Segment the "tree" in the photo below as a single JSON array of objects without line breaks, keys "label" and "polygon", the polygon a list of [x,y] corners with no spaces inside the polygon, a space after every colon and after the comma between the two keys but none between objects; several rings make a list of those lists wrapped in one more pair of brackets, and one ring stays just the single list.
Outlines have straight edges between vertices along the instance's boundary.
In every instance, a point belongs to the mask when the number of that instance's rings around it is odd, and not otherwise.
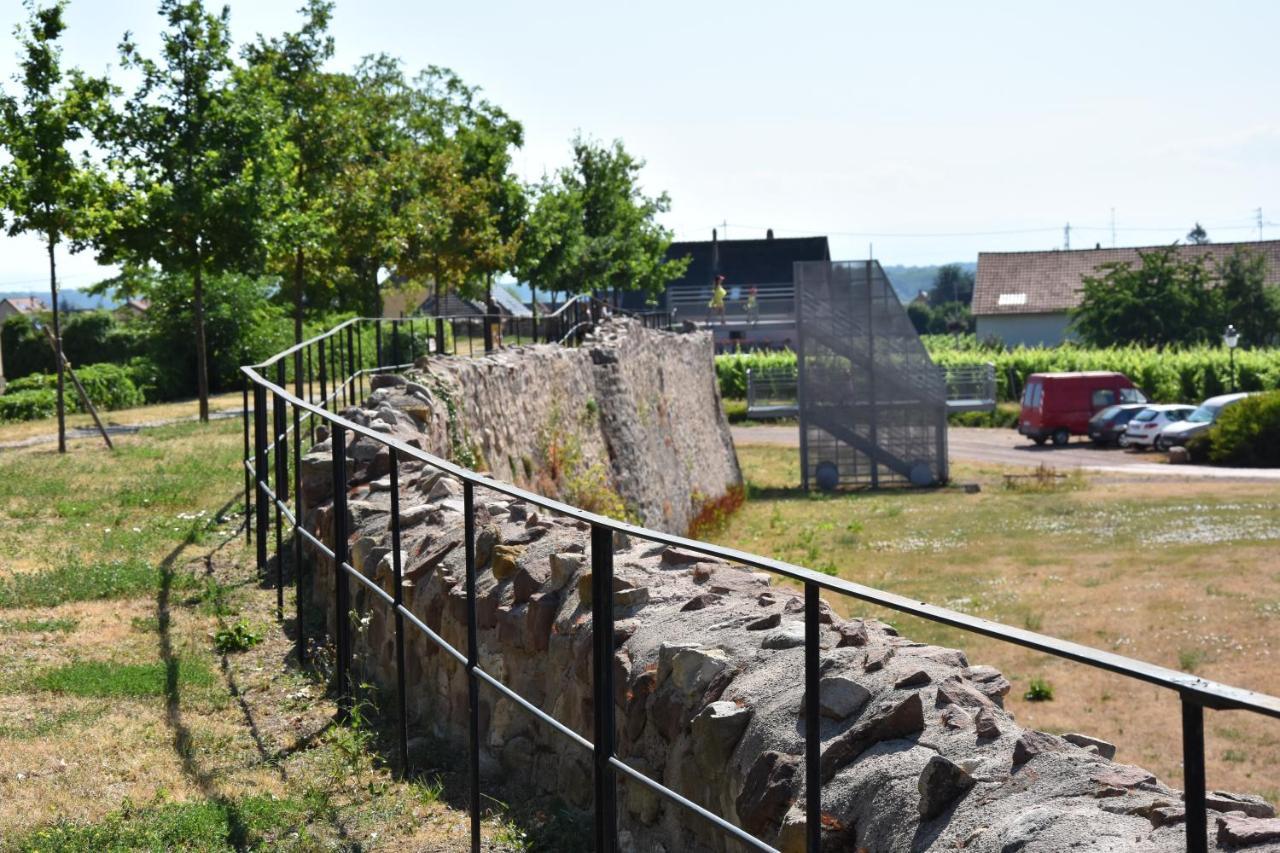
[{"label": "tree", "polygon": [[1187,241],[1191,244],[1196,245],[1205,245],[1211,242],[1206,231],[1200,223],[1196,222],[1193,228],[1186,236]]},{"label": "tree", "polygon": [[1215,271],[1218,279],[1218,294],[1221,300],[1221,315],[1216,325],[1223,328],[1228,323],[1235,325],[1239,331],[1242,343],[1247,347],[1265,346],[1274,342],[1280,333],[1280,288],[1266,286],[1266,257],[1241,247],[1236,249],[1218,263]]},{"label": "tree", "polygon": [[306,20],[299,31],[269,40],[261,38],[245,52],[253,85],[260,86],[271,110],[273,134],[271,150],[276,192],[269,220],[268,264],[292,282],[295,344],[302,341],[306,299],[305,284],[309,256],[331,252],[334,241],[334,193],[339,175],[347,162],[354,128],[345,112],[351,100],[343,96],[346,81],[339,75],[325,72],[323,65],[334,55],[334,39],[327,33],[334,4],[328,0],[307,0],[300,12]]},{"label": "tree", "polygon": [[682,275],[688,264],[688,259],[668,260],[665,256],[673,235],[657,222],[657,216],[670,208],[668,195],[645,196],[637,179],[644,163],[628,153],[619,140],[606,147],[579,136],[573,141],[573,166],[560,170],[554,180],[544,180],[537,190],[537,200],[528,227],[530,246],[519,254],[519,266],[532,284],[540,288],[570,292],[614,292],[621,290],[642,290],[654,295],[662,291],[667,282]]},{"label": "tree", "polygon": [[88,77],[76,70],[63,71],[58,40],[66,27],[63,17],[65,1],[41,8],[26,2],[29,18],[26,28],[18,27],[21,73],[15,77],[23,91],[20,99],[0,97],[0,141],[11,159],[0,171],[0,198],[11,217],[7,230],[11,236],[28,232],[38,233],[45,242],[48,259],[57,382],[56,395],[59,452],[66,452],[62,339],[55,251],[60,243],[69,241],[73,252],[83,248],[102,183],[101,174],[84,155],[77,159],[67,148],[93,131],[104,114],[110,90],[107,80]]},{"label": "tree", "polygon": [[1082,303],[1071,313],[1073,326],[1084,342],[1095,347],[1131,343],[1153,346],[1185,345],[1209,341],[1218,335],[1218,321],[1221,316],[1219,297],[1209,286],[1209,277],[1203,257],[1182,258],[1175,245],[1139,253],[1141,264],[1136,268],[1129,262],[1106,263],[1098,268],[1099,275],[1083,277]]},{"label": "tree", "polygon": [[255,167],[265,156],[260,93],[254,85],[235,85],[228,11],[225,7],[216,16],[205,11],[202,0],[162,0],[160,11],[167,24],[159,60],[144,58],[127,33],[120,49],[123,66],[139,71],[142,83],[128,102],[111,137],[111,163],[119,174],[120,196],[116,201],[113,227],[100,238],[100,260],[110,263],[158,264],[167,274],[190,277],[196,361],[195,371],[201,421],[207,421],[209,391],[204,276],[232,271],[256,272],[261,268],[263,184],[267,170]]},{"label": "tree", "polygon": [[974,273],[965,269],[959,264],[952,263],[939,267],[934,279],[934,283],[928,295],[929,303],[936,306],[951,302],[957,302],[967,306],[972,302],[975,279]]}]

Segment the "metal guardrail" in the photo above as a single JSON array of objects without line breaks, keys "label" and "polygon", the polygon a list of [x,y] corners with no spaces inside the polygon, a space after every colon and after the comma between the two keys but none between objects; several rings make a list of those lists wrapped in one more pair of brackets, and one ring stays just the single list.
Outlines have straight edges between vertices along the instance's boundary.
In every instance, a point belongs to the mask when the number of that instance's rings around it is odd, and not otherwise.
[{"label": "metal guardrail", "polygon": [[[803,673],[806,699],[804,707],[806,850],[819,853],[822,828],[818,683],[819,679],[820,593],[833,593],[1092,667],[1174,692],[1181,703],[1187,851],[1208,850],[1205,778],[1204,709],[1247,711],[1280,720],[1280,698],[1241,689],[1098,649],[965,614],[766,557],[658,531],[592,513],[472,471],[342,417],[335,409],[353,400],[370,374],[405,366],[383,362],[382,346],[373,365],[357,367],[356,329],[363,324],[398,326],[411,320],[352,320],[283,352],[262,364],[242,367],[246,399],[251,384],[254,396],[252,457],[247,406],[244,431],[246,514],[252,501],[255,519],[246,534],[256,537],[258,568],[267,573],[270,508],[275,507],[277,611],[282,618],[284,607],[282,559],[284,527],[291,528],[298,614],[297,657],[304,662],[302,558],[303,540],[334,561],[336,614],[349,612],[350,577],[363,585],[394,612],[400,760],[408,762],[404,638],[407,623],[467,669],[468,690],[471,850],[480,851],[480,685],[481,681],[593,756],[595,850],[617,850],[616,783],[619,778],[645,786],[754,850],[778,852],[736,825],[626,764],[617,754],[612,660],[614,533],[685,549],[791,580],[804,586],[805,642]],[[480,667],[478,650],[476,533],[474,495],[476,488],[491,490],[582,522],[590,528],[594,735],[589,739],[567,727]],[[465,545],[467,648],[455,648],[404,606],[400,540],[399,467],[405,459],[423,463],[462,483]],[[371,440],[388,448],[390,463],[393,593],[388,593],[349,564],[345,444],[348,436]],[[334,541],[326,544],[301,525],[301,418],[320,423],[328,425],[332,442]],[[345,719],[353,706],[350,620],[336,618],[338,715]],[[344,361],[348,376],[329,395],[325,370]],[[318,354],[320,397],[302,391],[314,384],[312,351]],[[293,365],[293,391],[289,390],[288,362]],[[274,474],[268,463],[268,452],[275,452]],[[292,485],[286,462],[292,449]]]},{"label": "metal guardrail", "polygon": [[[798,370],[794,367],[775,367],[764,369],[746,369],[747,416],[754,419],[783,418],[795,417],[798,413]],[[994,411],[997,401],[997,383],[994,364],[958,365],[937,368],[946,386],[946,403],[949,411]]]}]

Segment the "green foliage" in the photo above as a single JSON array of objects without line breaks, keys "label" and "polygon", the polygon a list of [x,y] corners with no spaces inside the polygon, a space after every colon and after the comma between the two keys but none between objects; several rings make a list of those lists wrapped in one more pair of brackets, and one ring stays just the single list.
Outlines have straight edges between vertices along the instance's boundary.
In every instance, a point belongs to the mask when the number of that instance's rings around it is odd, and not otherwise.
[{"label": "green foliage", "polygon": [[[89,364],[74,371],[93,404],[100,410],[115,410],[139,406],[145,403],[144,394],[132,380],[132,371],[117,364]],[[10,417],[5,402],[13,397],[35,400],[34,396],[28,398],[24,396],[41,391],[52,401],[57,376],[50,374],[31,374],[9,383],[4,395],[0,397],[0,420],[24,420],[49,416],[36,413],[28,418]],[[72,389],[70,396],[79,411],[88,411]],[[15,407],[19,412],[29,404],[15,403]],[[38,410],[38,406],[32,403],[32,410]]]},{"label": "green foliage", "polygon": [[170,665],[160,662],[144,664],[120,664],[93,660],[73,662],[38,674],[32,681],[36,689],[67,695],[99,697],[140,697],[164,695],[179,685],[206,686],[214,682],[212,673],[202,664],[191,660],[175,661]]},{"label": "green foliage", "polygon": [[41,388],[30,390],[9,391],[0,397],[0,423],[52,418],[56,412],[56,393],[52,390]]},{"label": "green foliage", "polygon": [[1273,392],[1248,397],[1223,409],[1216,424],[1208,431],[1208,459],[1216,464],[1250,467],[1280,467],[1280,392]]},{"label": "green foliage", "polygon": [[[955,339],[946,335],[923,337],[934,363],[942,367],[971,365],[989,362],[995,364],[999,401],[1018,402],[1027,378],[1031,373],[1098,370],[1123,372],[1156,401],[1198,404],[1207,397],[1231,391],[1230,354],[1221,346],[1209,345],[1162,351],[1138,346],[1096,348],[1068,345],[1051,348],[1018,348],[1011,350],[983,347],[971,335]],[[746,398],[745,370],[795,366],[795,354],[789,351],[722,354],[716,357],[715,366],[723,398]],[[1280,390],[1280,349],[1238,350],[1235,355],[1235,388],[1244,391]]]},{"label": "green foliage", "polygon": [[760,351],[727,353],[715,357],[715,367],[721,395],[725,398],[744,399],[747,395],[747,370],[794,369],[796,362],[795,353],[789,350],[781,351]]},{"label": "green foliage", "polygon": [[541,182],[534,190],[537,199],[528,220],[518,259],[519,274],[539,289],[556,293],[611,292],[615,290],[640,290],[656,293],[686,270],[689,259],[665,260],[665,253],[671,242],[672,233],[657,223],[657,216],[671,207],[666,193],[651,198],[642,193],[638,176],[645,163],[632,156],[618,140],[607,147],[580,136],[573,141],[574,165]]},{"label": "green foliage", "polygon": [[1035,702],[1048,701],[1052,701],[1054,697],[1054,692],[1050,683],[1046,680],[1040,677],[1036,677],[1031,679],[1028,689],[1024,695],[1025,700]]},{"label": "green foliage", "polygon": [[215,649],[222,654],[245,651],[259,644],[263,638],[262,634],[253,630],[245,620],[241,619],[229,627],[222,628],[215,632],[214,639]]},{"label": "green foliage", "polygon": [[1128,262],[1103,264],[1098,275],[1085,277],[1081,304],[1072,313],[1074,329],[1085,343],[1099,347],[1130,343],[1156,347],[1183,346],[1216,342],[1228,322],[1238,326],[1245,346],[1265,346],[1275,341],[1280,327],[1280,292],[1266,286],[1266,259],[1241,247],[1211,268],[1204,256],[1179,255],[1176,245],[1164,248],[1140,253],[1141,264],[1136,268]]}]

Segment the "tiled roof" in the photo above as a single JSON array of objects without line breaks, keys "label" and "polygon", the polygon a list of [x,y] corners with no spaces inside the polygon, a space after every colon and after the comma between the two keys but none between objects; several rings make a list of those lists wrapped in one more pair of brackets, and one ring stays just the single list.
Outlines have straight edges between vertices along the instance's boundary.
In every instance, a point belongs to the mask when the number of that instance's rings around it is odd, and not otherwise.
[{"label": "tiled roof", "polygon": [[[1083,276],[1093,275],[1099,266],[1113,262],[1128,262],[1136,267],[1142,263],[1138,253],[1166,247],[1142,247],[979,254],[972,310],[978,316],[1066,312],[1079,304]],[[1207,256],[1211,265],[1220,261],[1237,248],[1267,256],[1267,285],[1280,285],[1280,240],[1198,245],[1179,245],[1176,250],[1183,256]]]},{"label": "tiled roof", "polygon": [[9,303],[18,311],[25,314],[28,313],[48,310],[46,305],[41,299],[34,297],[6,297],[1,300]]}]

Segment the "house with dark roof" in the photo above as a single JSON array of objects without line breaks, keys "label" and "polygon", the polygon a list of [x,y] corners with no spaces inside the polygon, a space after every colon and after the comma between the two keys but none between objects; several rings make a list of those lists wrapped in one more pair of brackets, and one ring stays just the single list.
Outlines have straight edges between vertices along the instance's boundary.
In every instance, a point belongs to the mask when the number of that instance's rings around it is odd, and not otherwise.
[{"label": "house with dark roof", "polygon": [[[1118,262],[1140,266],[1140,253],[1167,247],[1165,246],[1019,252],[979,253],[972,309],[976,322],[976,334],[981,339],[994,338],[1009,346],[1057,345],[1071,338],[1070,311],[1080,305],[1084,277],[1098,274],[1101,265]],[[1212,267],[1237,249],[1244,249],[1267,257],[1267,285],[1280,285],[1280,241],[1252,241],[1247,242],[1176,246],[1177,253],[1185,257],[1204,257]]]},{"label": "house with dark roof", "polygon": [[[634,292],[624,294],[623,307],[632,310],[662,309],[675,312],[675,319],[691,321],[712,328],[718,348],[738,346],[794,346],[795,310],[793,267],[796,262],[831,260],[828,237],[775,238],[771,230],[764,239],[720,240],[714,230],[710,241],[674,241],[665,253],[668,260],[688,258],[690,262],[683,276],[668,283],[656,306],[646,301],[646,295]],[[726,292],[724,323],[710,305],[717,275],[723,277]],[[748,311],[748,300],[753,286],[756,292],[757,310]]]}]

